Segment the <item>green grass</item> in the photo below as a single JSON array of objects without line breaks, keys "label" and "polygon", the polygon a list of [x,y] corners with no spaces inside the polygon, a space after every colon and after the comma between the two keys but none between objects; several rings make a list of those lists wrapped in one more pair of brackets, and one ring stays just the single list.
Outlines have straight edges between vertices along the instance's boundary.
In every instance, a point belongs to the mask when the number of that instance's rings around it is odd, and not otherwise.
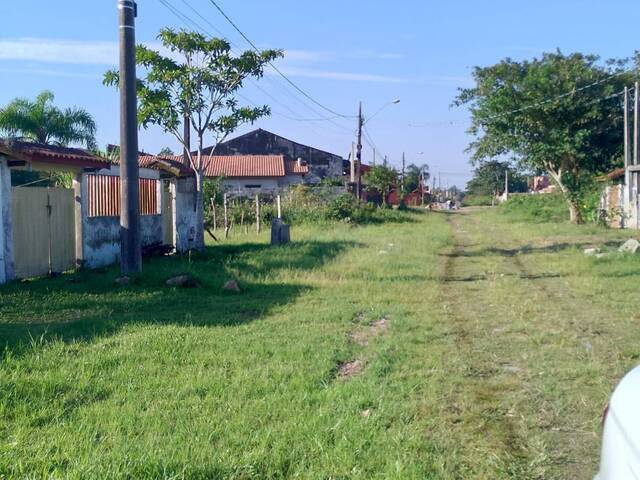
[{"label": "green grass", "polygon": [[562,195],[554,193],[552,194],[514,194],[510,195],[509,200],[499,207],[501,212],[515,220],[534,223],[563,222],[569,220],[568,206]]},{"label": "green grass", "polygon": [[[146,261],[144,274],[131,286],[115,287],[116,269],[11,284],[0,288],[0,336],[6,347],[0,361],[0,478],[353,478],[510,479],[587,478],[596,471],[600,414],[613,385],[640,357],[637,308],[633,299],[640,274],[640,257],[616,256],[601,260],[583,256],[584,246],[621,243],[630,234],[562,223],[523,223],[495,209],[477,209],[470,212],[411,214],[411,221],[356,227],[344,224],[293,227],[294,244],[280,248],[268,248],[265,236],[239,235],[196,258],[176,257]],[[165,288],[165,278],[186,271],[200,279],[200,289]],[[365,364],[361,373],[349,379],[339,379],[340,365],[357,358]],[[220,290],[228,278],[237,278],[243,290],[238,295]],[[387,329],[374,336],[369,322],[388,317]],[[367,342],[353,342],[354,334],[366,337]]]}]

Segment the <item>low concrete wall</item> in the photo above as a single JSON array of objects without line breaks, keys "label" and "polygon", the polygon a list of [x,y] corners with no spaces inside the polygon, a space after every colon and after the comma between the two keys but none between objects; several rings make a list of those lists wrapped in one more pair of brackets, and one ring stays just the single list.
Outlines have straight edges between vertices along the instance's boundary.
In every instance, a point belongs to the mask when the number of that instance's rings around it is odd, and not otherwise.
[{"label": "low concrete wall", "polygon": [[[83,266],[90,268],[97,268],[117,263],[120,259],[120,221],[119,217],[108,216],[110,217],[94,217],[86,219],[84,226],[84,240],[83,251],[84,259]],[[162,228],[162,215],[146,215],[141,217],[141,229],[142,245],[144,246],[163,241]]]},{"label": "low concrete wall", "polygon": [[0,284],[4,283],[14,278],[13,236],[12,219],[12,212],[11,175],[6,158],[0,156]]},{"label": "low concrete wall", "polygon": [[174,204],[173,208],[174,220],[174,244],[177,252],[185,252],[195,247],[196,227],[195,200],[195,178],[183,178],[172,181],[171,186]]}]

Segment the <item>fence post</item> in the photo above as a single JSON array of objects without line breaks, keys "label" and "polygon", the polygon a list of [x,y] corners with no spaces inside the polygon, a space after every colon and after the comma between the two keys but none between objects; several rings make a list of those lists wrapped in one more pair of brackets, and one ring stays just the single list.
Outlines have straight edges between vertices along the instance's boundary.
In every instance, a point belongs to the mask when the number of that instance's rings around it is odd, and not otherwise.
[{"label": "fence post", "polygon": [[278,193],[276,200],[277,200],[277,218],[281,219],[282,218],[281,203],[281,197]]},{"label": "fence post", "polygon": [[216,230],[216,214],[215,197],[212,197],[210,200],[211,207],[212,211],[213,229],[214,233]]},{"label": "fence post", "polygon": [[256,193],[255,197],[256,211],[256,228],[258,235],[261,231],[261,227],[260,210],[260,203],[259,194]]},{"label": "fence post", "polygon": [[227,195],[225,192],[223,196],[224,219],[224,231],[225,239],[228,238],[229,229],[228,212],[228,200]]}]

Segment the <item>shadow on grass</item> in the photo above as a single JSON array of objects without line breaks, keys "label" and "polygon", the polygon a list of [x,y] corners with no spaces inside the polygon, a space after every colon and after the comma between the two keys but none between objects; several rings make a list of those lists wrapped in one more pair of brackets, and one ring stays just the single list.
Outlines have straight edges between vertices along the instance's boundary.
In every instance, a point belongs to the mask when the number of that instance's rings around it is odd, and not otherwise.
[{"label": "shadow on grass", "polygon": [[[133,324],[148,324],[197,325],[215,327],[238,325],[259,319],[271,310],[285,305],[312,287],[276,278],[282,272],[298,270],[308,271],[319,268],[339,255],[348,248],[358,245],[354,242],[329,242],[307,241],[274,248],[266,244],[250,243],[207,247],[204,252],[192,256],[184,255],[152,259],[144,262],[144,272],[128,286],[116,286],[113,281],[120,275],[117,267],[98,270],[87,270],[54,278],[46,278],[11,283],[0,288],[0,350],[5,349],[15,354],[34,343],[42,343],[57,339],[65,341],[85,340],[114,333],[125,326]],[[178,288],[165,286],[166,279],[179,273],[189,273],[199,281],[199,288]],[[237,293],[223,291],[222,285],[231,278],[238,280],[242,291]]]},{"label": "shadow on grass", "polygon": [[[534,254],[556,253],[567,250],[585,248],[593,246],[595,242],[577,242],[575,243],[565,242],[563,243],[558,243],[542,246],[537,246],[525,245],[521,247],[509,249],[492,247],[476,250],[470,250],[458,251],[451,253],[443,253],[438,255],[452,258],[467,257],[479,257],[492,256],[513,257],[517,255]],[[598,243],[598,245],[609,247],[619,246],[619,241],[608,241],[610,242]]]}]

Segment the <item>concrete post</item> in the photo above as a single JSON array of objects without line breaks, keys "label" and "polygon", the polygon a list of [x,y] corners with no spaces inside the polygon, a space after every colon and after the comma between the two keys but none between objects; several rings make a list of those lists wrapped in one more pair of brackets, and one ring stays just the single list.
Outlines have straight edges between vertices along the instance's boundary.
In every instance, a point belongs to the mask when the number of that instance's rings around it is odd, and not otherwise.
[{"label": "concrete post", "polygon": [[73,179],[74,200],[75,234],[76,268],[82,268],[85,260],[85,236],[88,232],[88,181],[87,174],[83,172],[78,172]]},{"label": "concrete post", "polygon": [[0,284],[12,280],[15,275],[14,268],[13,245],[12,214],[11,174],[6,157],[0,156]]}]

